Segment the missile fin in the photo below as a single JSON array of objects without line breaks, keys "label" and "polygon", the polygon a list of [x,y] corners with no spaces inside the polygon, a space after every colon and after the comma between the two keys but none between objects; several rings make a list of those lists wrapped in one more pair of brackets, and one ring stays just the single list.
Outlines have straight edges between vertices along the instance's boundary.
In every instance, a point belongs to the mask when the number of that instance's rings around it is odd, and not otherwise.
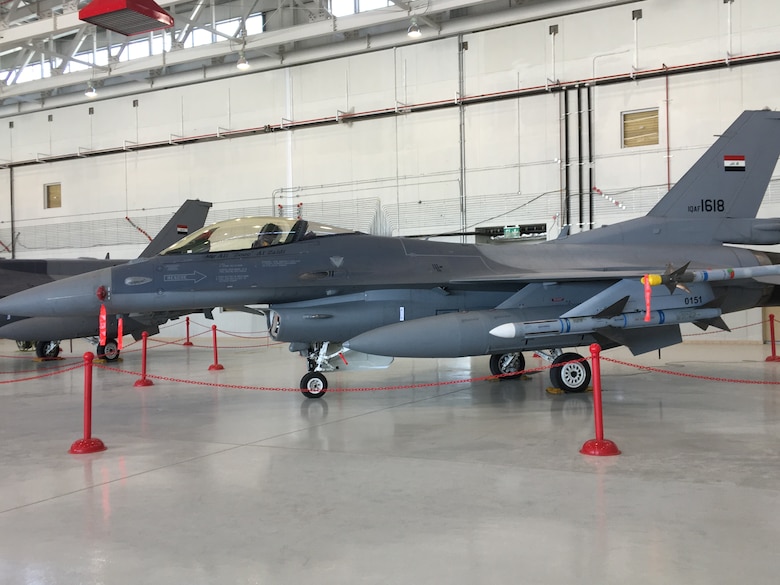
[{"label": "missile fin", "polygon": [[621,329],[610,327],[598,329],[597,333],[629,348],[633,355],[637,355],[679,343],[682,341],[679,324],[650,327],[642,327],[635,329]]},{"label": "missile fin", "polygon": [[701,329],[706,331],[709,326],[715,327],[724,331],[730,332],[731,330],[722,318],[723,317],[718,317],[710,319],[702,320],[693,322],[693,324]]},{"label": "missile fin", "polygon": [[710,301],[703,305],[704,308],[721,308],[725,297],[722,294],[721,296],[714,298]]},{"label": "missile fin", "polygon": [[711,325],[724,331],[730,332],[731,331],[727,324],[726,325],[725,321],[720,317],[710,320]]},{"label": "missile fin", "polygon": [[610,318],[622,314],[630,296],[625,296],[617,301],[594,316],[594,317],[599,318]]},{"label": "missile fin", "polygon": [[690,263],[688,262],[678,269],[672,271],[672,264],[667,265],[667,268],[663,278],[663,282],[672,295],[674,292],[675,288],[679,287],[689,293],[688,288],[681,284],[684,280],[683,277]]}]

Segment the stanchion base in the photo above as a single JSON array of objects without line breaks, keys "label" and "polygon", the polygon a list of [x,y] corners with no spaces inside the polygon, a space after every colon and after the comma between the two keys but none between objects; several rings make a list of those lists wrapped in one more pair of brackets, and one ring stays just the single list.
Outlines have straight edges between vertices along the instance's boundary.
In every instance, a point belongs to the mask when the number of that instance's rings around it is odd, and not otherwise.
[{"label": "stanchion base", "polygon": [[221,366],[223,365],[216,363],[218,364],[213,364],[209,366],[208,370],[210,371],[219,370],[224,370],[224,366]]},{"label": "stanchion base", "polygon": [[69,450],[69,453],[74,454],[85,454],[98,452],[106,450],[107,448],[103,442],[98,438],[93,437],[88,439],[83,438],[76,441],[72,444]]},{"label": "stanchion base", "polygon": [[152,381],[148,379],[144,378],[138,380],[134,383],[134,387],[146,387],[154,385]]},{"label": "stanchion base", "polygon": [[597,440],[599,439],[592,439],[585,442],[579,453],[594,456],[610,456],[619,455],[621,452],[615,443],[607,439]]},{"label": "stanchion base", "polygon": [[768,356],[765,361],[770,362],[780,362],[780,356]]},{"label": "stanchion base", "polygon": [[191,346],[195,345],[191,342],[188,341],[181,344],[184,346]]}]

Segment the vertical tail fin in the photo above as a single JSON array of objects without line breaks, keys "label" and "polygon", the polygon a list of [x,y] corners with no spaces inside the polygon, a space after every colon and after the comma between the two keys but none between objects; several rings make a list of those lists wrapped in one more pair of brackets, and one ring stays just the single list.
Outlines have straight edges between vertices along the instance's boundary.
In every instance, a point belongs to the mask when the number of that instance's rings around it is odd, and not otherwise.
[{"label": "vertical tail fin", "polygon": [[184,236],[203,227],[209,210],[213,204],[198,200],[186,200],[179,209],[138,257],[145,258],[152,257],[177,242]]},{"label": "vertical tail fin", "polygon": [[780,113],[766,110],[743,112],[649,213],[649,217],[672,219],[676,218],[697,219],[755,218],[780,155]]}]

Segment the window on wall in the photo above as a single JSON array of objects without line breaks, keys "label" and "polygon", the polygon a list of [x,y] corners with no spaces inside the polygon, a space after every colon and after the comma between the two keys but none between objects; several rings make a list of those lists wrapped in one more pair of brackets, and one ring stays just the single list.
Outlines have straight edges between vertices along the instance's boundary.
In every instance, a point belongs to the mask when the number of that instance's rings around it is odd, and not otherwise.
[{"label": "window on wall", "polygon": [[60,208],[62,203],[61,196],[61,184],[57,183],[58,184],[53,184],[45,185],[45,209],[56,208]]},{"label": "window on wall", "polygon": [[629,112],[622,113],[622,144],[624,148],[659,144],[659,116],[658,109]]}]

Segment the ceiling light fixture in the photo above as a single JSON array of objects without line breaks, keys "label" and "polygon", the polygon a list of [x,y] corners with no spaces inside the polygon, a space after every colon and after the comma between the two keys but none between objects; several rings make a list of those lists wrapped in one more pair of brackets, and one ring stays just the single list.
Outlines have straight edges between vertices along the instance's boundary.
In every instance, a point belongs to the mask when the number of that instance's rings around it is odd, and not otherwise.
[{"label": "ceiling light fixture", "polygon": [[84,94],[86,97],[91,99],[96,97],[97,96],[97,92],[93,84],[89,83],[87,88]]},{"label": "ceiling light fixture", "polygon": [[242,50],[236,63],[237,69],[244,71],[249,69],[250,65],[244,54]]},{"label": "ceiling light fixture", "polygon": [[421,31],[417,22],[416,17],[412,17],[411,23],[408,29],[407,33],[408,37],[415,39],[420,38],[422,35]]}]

